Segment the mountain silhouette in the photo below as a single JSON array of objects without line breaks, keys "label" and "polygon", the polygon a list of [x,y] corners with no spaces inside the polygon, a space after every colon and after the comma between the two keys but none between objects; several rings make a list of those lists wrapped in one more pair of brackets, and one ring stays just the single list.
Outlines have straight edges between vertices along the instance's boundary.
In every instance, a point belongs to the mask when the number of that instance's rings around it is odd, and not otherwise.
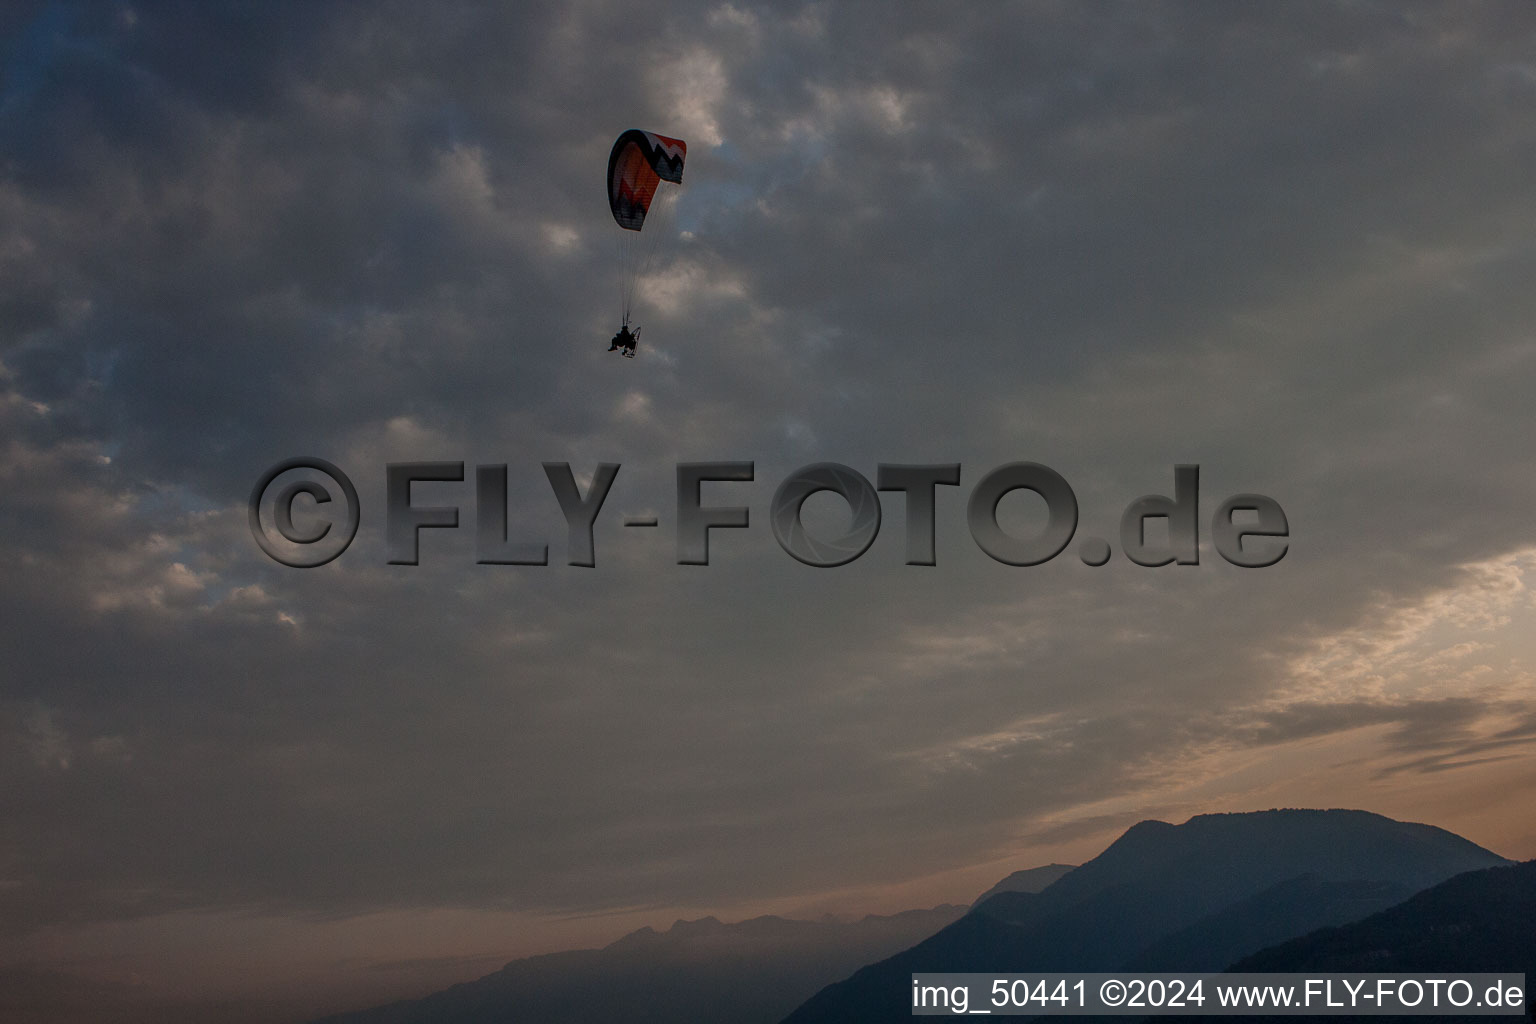
[{"label": "mountain silhouette", "polygon": [[1231,971],[1292,971],[1399,973],[1480,972],[1521,973],[1525,974],[1527,1017],[1532,1016],[1531,996],[1536,977],[1536,860],[1514,865],[1465,873],[1416,895],[1401,904],[1348,925],[1324,929],[1263,950],[1234,964]]},{"label": "mountain silhouette", "polygon": [[1322,929],[1258,952],[1233,964],[1233,971],[1318,971],[1421,972],[1440,971],[1520,972],[1536,978],[1536,865],[1535,861],[1465,873],[1422,892],[1392,908],[1344,926]]},{"label": "mountain silhouette", "polygon": [[1218,971],[1247,952],[1324,925],[1351,922],[1394,905],[1413,894],[1411,886],[1389,881],[1330,881],[1314,875],[1305,875],[1279,884],[1152,943],[1122,966],[1131,971]]},{"label": "mountain silhouette", "polygon": [[[601,949],[557,953],[514,961],[492,975],[415,1000],[325,1018],[320,1024],[484,1024],[526,1020],[554,1024],[606,1021],[744,1024],[889,1021],[909,1019],[909,978],[913,972],[1140,971],[1215,970],[1241,960],[1241,970],[1521,970],[1536,974],[1536,959],[1512,935],[1536,914],[1532,865],[1519,866],[1445,830],[1359,811],[1276,810],[1196,816],[1182,825],[1141,821],[1084,866],[1051,865],[1011,874],[966,908],[949,906],[842,924],[764,917],[729,925],[712,918],[678,922],[663,933],[644,927]],[[1253,957],[1334,955],[1339,966],[1253,966]],[[1358,956],[1410,955],[1424,945],[1422,969],[1390,960],[1374,967],[1357,963]],[[1480,955],[1481,944],[1525,951],[1518,967]],[[1468,968],[1440,955],[1425,929],[1468,953]],[[1382,920],[1398,939],[1374,932],[1355,950],[1356,929]],[[1493,900],[1504,918],[1479,908]]]},{"label": "mountain silhouette", "polygon": [[[1536,976],[1536,860],[1518,864],[1464,873],[1415,895],[1400,904],[1349,924],[1321,929],[1261,950],[1227,967],[1232,972],[1376,973],[1389,974],[1524,973],[1526,1020],[1531,1018],[1531,995]],[[1467,1019],[1450,1016],[1413,1018],[1417,1021]],[[1272,1018],[1247,1017],[1253,1022]]]},{"label": "mountain silhouette", "polygon": [[852,924],[798,921],[769,916],[727,925],[712,917],[676,923],[665,933],[643,927],[600,949],[556,953],[516,960],[491,975],[418,999],[327,1017],[315,1024],[501,1024],[511,1021],[536,1021],[540,1024],[597,1024],[620,1020],[634,1024],[712,1024],[772,1024],[823,986],[863,964],[900,950],[958,918],[966,908],[949,905],[886,916],[871,916]]},{"label": "mountain silhouette", "polygon": [[973,906],[978,905],[993,896],[1005,892],[1016,892],[1037,893],[1048,887],[1074,868],[1072,865],[1052,864],[1013,872],[981,895],[973,902]]},{"label": "mountain silhouette", "polygon": [[1061,972],[1129,969],[1208,970],[1284,939],[1371,913],[1457,874],[1509,863],[1505,859],[1445,830],[1353,810],[1273,810],[1253,813],[1200,815],[1181,825],[1146,820],[1132,827],[1103,852],[1038,893],[1002,892],[979,903],[971,912],[911,949],[869,966],[824,989],[786,1018],[784,1024],[852,1023],[909,1019],[910,974],[917,972]]}]

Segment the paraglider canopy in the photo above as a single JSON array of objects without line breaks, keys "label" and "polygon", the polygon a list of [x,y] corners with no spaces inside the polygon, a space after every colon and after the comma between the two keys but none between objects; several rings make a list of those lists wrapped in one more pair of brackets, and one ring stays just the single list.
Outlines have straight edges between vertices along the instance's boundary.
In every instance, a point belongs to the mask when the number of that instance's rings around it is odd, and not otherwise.
[{"label": "paraglider canopy", "polygon": [[607,179],[610,208],[617,224],[627,230],[640,232],[660,181],[681,184],[687,146],[684,141],[641,130],[631,129],[621,134],[615,142],[610,154]]}]

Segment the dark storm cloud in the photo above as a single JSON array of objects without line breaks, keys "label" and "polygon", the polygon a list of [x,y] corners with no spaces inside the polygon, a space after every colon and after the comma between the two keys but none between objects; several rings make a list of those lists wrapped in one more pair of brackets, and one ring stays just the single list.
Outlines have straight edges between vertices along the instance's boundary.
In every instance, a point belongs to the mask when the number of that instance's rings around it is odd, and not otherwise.
[{"label": "dark storm cloud", "polygon": [[[1409,621],[1473,629],[1435,595],[1503,591],[1460,569],[1530,545],[1533,233],[1533,11],[1526,5],[1305,4],[1275,10],[1187,5],[979,7],[804,6],[769,15],[722,5],[246,6],[37,7],[5,21],[8,69],[0,105],[0,398],[5,647],[0,901],[10,928],[195,907],[330,913],[445,904],[565,910],[751,898],[908,877],[1004,853],[1019,834],[1071,835],[1071,811],[1177,780],[1194,757],[1385,726],[1393,765],[1445,766],[1523,749],[1518,695],[1365,694],[1349,674],[1384,651],[1354,637],[1412,631],[1411,659],[1446,648]],[[991,563],[963,528],[964,495],[988,468],[1021,457],[1051,463],[1078,489],[1084,533],[1117,538],[1119,509],[1140,494],[1170,491],[1175,461],[1203,464],[1203,518],[1226,493],[1274,493],[1294,522],[1294,552],[1272,570],[1188,569],[1085,568],[1074,553],[1031,571]],[[962,461],[962,488],[940,490],[938,568],[901,566],[899,501],[875,550],[853,566],[818,573],[773,545],[764,505],[789,469],[820,461]],[[421,458],[510,462],[515,526],[551,542],[552,566],[525,571],[476,568],[468,536],[427,536],[417,569],[384,565],[382,463]],[[633,125],[689,138],[689,165],[670,270],[648,284],[644,359],[622,367],[600,351],[617,315],[615,234],[595,182],[614,134]],[[263,560],[245,529],[245,489],[277,459],[313,451],[357,478],[366,524],[354,549],[327,569],[296,573]],[[715,534],[711,569],[677,567],[669,533],[674,461],[755,458],[758,480],[713,491],[711,501],[752,504],[751,531]],[[564,528],[538,461],[623,462],[590,572],[564,567]],[[613,522],[643,509],[663,515],[662,537],[634,537]],[[1293,690],[1318,673],[1350,680],[1337,694]],[[424,500],[457,500],[472,525],[470,490],[441,485]]]}]

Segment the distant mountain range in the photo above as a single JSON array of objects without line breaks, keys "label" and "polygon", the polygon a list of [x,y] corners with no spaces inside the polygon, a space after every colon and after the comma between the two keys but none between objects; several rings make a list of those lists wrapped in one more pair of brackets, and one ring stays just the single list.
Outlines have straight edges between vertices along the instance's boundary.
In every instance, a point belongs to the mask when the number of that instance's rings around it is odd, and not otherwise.
[{"label": "distant mountain range", "polygon": [[677,922],[665,933],[644,927],[601,949],[556,953],[513,961],[494,974],[418,999],[325,1018],[322,1024],[608,1024],[619,1020],[630,1024],[773,1024],[818,989],[864,964],[903,949],[959,918],[967,908],[950,905],[887,916],[871,916],[852,924],[787,920],[769,916],[727,925],[713,918]]},{"label": "distant mountain range", "polygon": [[[727,925],[713,919],[677,923],[664,934],[643,928],[604,948],[516,960],[495,974],[417,1000],[326,1018],[322,1024],[476,1024],[688,1021],[692,1024],[853,1024],[910,1019],[909,978],[916,971],[982,971],[1219,970],[1240,960],[1244,970],[1374,970],[1418,968],[1250,966],[1260,956],[1353,956],[1353,929],[1381,919],[1402,931],[1399,945],[1360,948],[1412,951],[1412,927],[1426,928],[1431,918],[1448,922],[1480,970],[1534,970],[1477,959],[1478,942],[1511,944],[1501,925],[1483,928],[1479,901],[1496,888],[1509,908],[1531,910],[1536,884],[1528,871],[1450,832],[1358,811],[1277,810],[1198,816],[1181,825],[1148,820],[1132,827],[1096,858],[1077,868],[1053,864],[1009,875],[967,908],[949,906],[844,924],[763,918]],[[1429,970],[1458,970],[1428,947]],[[1333,934],[1336,945],[1308,947]]]},{"label": "distant mountain range", "polygon": [[1216,970],[1244,955],[1324,926],[1346,923],[1395,904],[1411,894],[1463,872],[1509,863],[1503,858],[1449,832],[1426,825],[1405,823],[1361,811],[1278,810],[1245,814],[1201,815],[1179,826],[1149,820],[1132,827],[1100,855],[1038,893],[999,893],[912,949],[866,967],[817,994],[788,1017],[783,1024],[857,1024],[910,1019],[909,982],[913,972],[985,972],[1147,970]]}]

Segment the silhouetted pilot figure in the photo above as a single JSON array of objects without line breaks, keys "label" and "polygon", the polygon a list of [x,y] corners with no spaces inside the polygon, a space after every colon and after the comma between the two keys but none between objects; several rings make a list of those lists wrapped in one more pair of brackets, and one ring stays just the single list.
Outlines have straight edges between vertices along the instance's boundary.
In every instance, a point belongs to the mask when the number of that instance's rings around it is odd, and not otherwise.
[{"label": "silhouetted pilot figure", "polygon": [[634,358],[637,342],[637,333],[632,333],[626,323],[614,337],[608,351],[619,350],[624,357]]}]

